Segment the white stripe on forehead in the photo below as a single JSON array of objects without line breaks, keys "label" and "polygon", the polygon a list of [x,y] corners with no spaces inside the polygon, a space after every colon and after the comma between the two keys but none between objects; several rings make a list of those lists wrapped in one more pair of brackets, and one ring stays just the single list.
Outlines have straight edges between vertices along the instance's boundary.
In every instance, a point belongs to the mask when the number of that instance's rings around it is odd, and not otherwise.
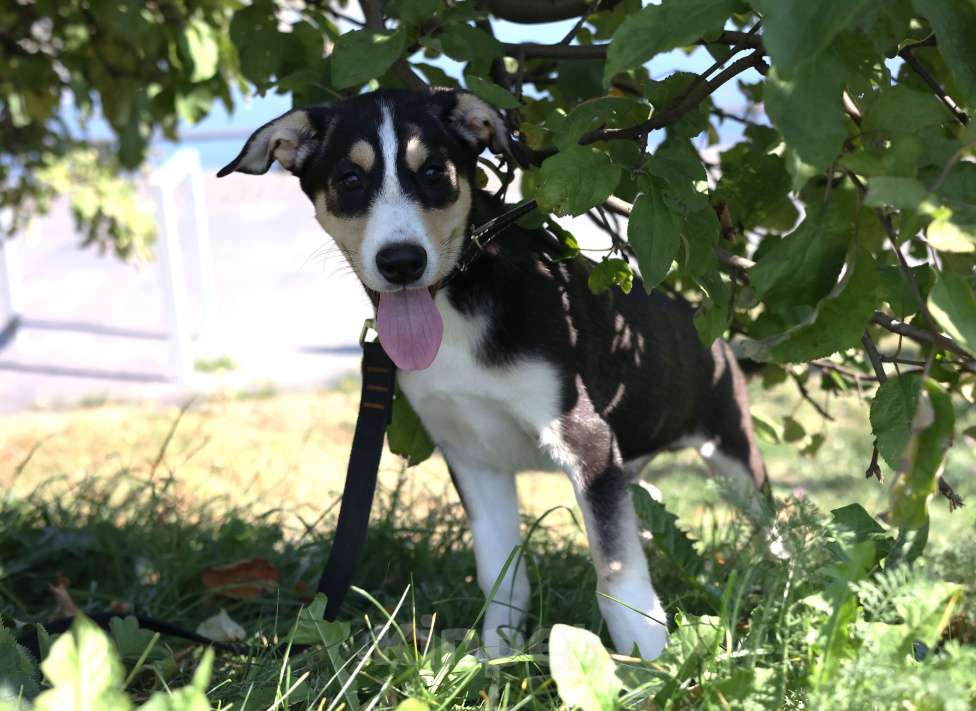
[{"label": "white stripe on forehead", "polygon": [[392,111],[388,105],[381,105],[381,112],[382,117],[379,132],[379,140],[381,153],[383,157],[384,172],[381,195],[388,199],[401,192],[397,177],[396,163],[398,151],[398,145],[393,120]]}]

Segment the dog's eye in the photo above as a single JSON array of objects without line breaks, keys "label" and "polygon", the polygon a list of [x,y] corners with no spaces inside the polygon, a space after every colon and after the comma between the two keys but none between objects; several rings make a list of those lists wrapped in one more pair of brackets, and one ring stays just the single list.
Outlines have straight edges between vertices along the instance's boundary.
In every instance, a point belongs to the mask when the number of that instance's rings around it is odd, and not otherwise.
[{"label": "dog's eye", "polygon": [[444,165],[437,163],[430,163],[423,168],[421,172],[424,179],[431,182],[437,181],[444,176],[446,170]]},{"label": "dog's eye", "polygon": [[351,171],[344,174],[339,178],[338,183],[339,185],[344,191],[351,192],[355,191],[362,187],[362,180],[356,172]]}]

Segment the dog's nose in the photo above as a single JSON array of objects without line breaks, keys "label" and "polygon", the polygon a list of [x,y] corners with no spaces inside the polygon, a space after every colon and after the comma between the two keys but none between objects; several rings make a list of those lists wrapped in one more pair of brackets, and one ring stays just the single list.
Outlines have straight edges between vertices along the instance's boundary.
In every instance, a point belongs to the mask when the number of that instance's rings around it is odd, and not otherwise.
[{"label": "dog's nose", "polygon": [[410,284],[420,278],[426,268],[427,260],[426,251],[418,245],[406,243],[400,243],[385,247],[376,254],[376,264],[381,274],[392,283],[404,285]]}]

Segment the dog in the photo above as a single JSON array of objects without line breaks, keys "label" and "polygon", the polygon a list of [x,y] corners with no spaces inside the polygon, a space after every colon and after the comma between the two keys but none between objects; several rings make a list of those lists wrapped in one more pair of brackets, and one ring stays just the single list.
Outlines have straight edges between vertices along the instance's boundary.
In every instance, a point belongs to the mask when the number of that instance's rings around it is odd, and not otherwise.
[{"label": "dog", "polygon": [[[639,284],[628,294],[613,290],[595,296],[587,286],[593,263],[582,257],[558,262],[547,257],[545,234],[513,225],[491,240],[463,272],[456,268],[474,227],[508,210],[501,201],[478,188],[476,160],[484,149],[504,154],[512,147],[500,113],[473,93],[451,89],[379,90],[332,104],[293,110],[255,130],[238,156],[218,173],[265,174],[275,161],[297,177],[321,227],[333,238],[375,304],[378,337],[398,368],[398,383],[446,460],[472,530],[479,586],[489,597],[512,550],[521,543],[515,472],[559,468],[571,479],[582,512],[597,579],[597,601],[617,651],[653,660],[667,643],[666,613],[652,585],[629,488],[634,472],[656,452],[695,445],[710,467],[741,490],[768,491],[766,473],[754,436],[744,376],[726,341],[703,347],[693,325],[693,307],[656,291],[647,296]],[[525,566],[509,565],[486,609],[481,643],[489,656],[506,655],[522,645],[521,621],[531,593]]]}]

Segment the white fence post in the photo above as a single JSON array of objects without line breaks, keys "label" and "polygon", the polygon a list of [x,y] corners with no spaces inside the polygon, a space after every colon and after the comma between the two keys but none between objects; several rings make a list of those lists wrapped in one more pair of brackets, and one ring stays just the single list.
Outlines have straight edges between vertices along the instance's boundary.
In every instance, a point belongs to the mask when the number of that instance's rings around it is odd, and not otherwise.
[{"label": "white fence post", "polygon": [[11,335],[18,327],[20,318],[19,307],[19,266],[15,247],[12,239],[0,237],[0,341]]},{"label": "white fence post", "polygon": [[154,189],[158,207],[158,243],[157,256],[161,271],[161,283],[171,351],[171,361],[176,381],[183,384],[189,379],[193,368],[186,298],[186,281],[178,229],[178,216],[172,184],[154,184]]}]

